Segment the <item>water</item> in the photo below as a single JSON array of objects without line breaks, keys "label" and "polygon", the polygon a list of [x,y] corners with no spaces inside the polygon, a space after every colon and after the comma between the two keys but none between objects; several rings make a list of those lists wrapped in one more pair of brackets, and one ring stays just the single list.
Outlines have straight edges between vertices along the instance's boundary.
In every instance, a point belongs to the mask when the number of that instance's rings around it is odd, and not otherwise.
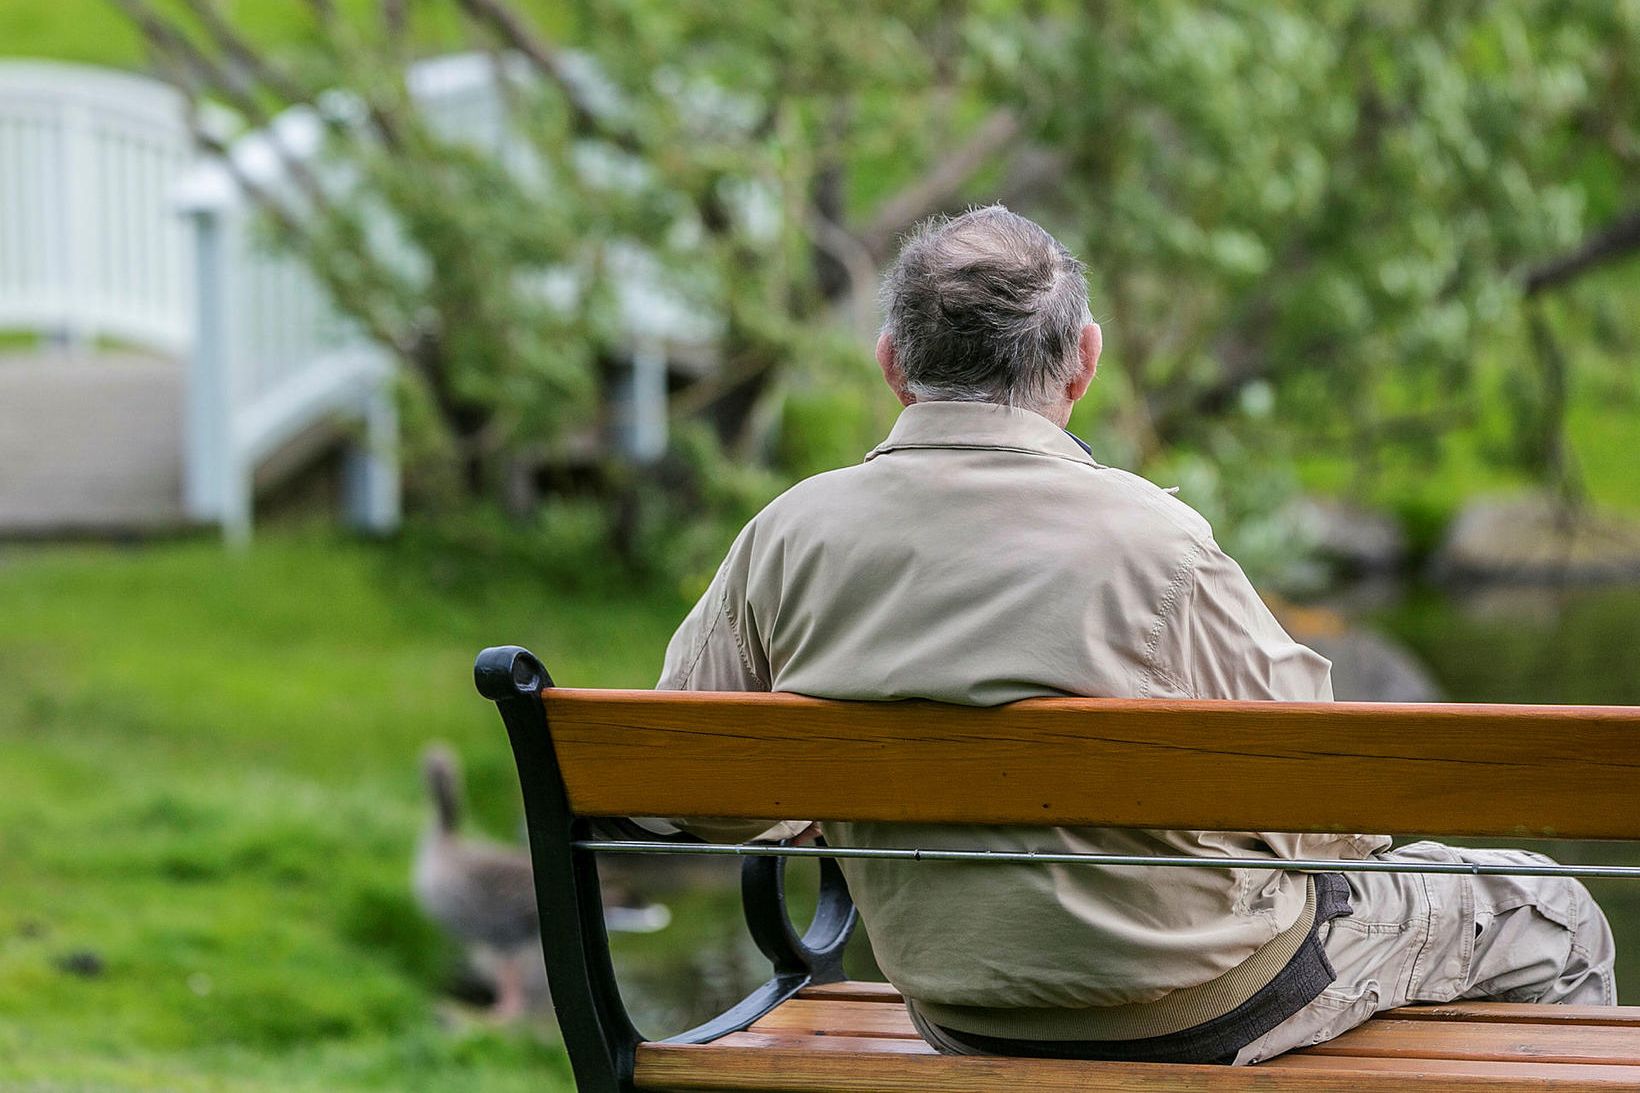
[{"label": "water", "polygon": [[1408,592],[1398,603],[1372,614],[1372,621],[1384,631],[1404,641],[1432,671],[1453,701],[1606,705],[1640,705],[1640,585],[1573,588],[1491,588],[1446,595],[1427,589]]},{"label": "water", "polygon": [[[1367,623],[1405,643],[1423,661],[1452,701],[1640,706],[1640,585],[1584,588],[1493,588],[1461,594],[1399,587],[1359,614]],[[656,936],[614,939],[618,968],[630,1007],[647,1035],[669,1035],[717,1014],[767,977],[769,967],[748,940],[740,920],[735,863],[720,861],[683,863],[672,859],[620,864],[661,890],[674,911],[674,926]],[[1618,938],[1620,997],[1640,1005],[1640,881],[1593,881],[1588,885],[1607,912]],[[1510,844],[1539,850],[1565,862],[1640,865],[1640,844],[1558,840],[1508,840]],[[878,979],[865,938],[858,934],[848,958],[850,975]],[[793,865],[792,876],[808,879],[813,867]],[[794,902],[809,907],[812,896],[800,891]]]}]

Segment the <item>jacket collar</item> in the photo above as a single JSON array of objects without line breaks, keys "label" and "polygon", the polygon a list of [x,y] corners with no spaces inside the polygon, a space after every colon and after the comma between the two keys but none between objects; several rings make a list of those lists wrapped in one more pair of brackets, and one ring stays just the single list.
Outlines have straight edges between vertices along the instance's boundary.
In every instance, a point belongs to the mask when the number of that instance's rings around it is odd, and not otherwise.
[{"label": "jacket collar", "polygon": [[865,457],[867,461],[887,452],[903,449],[982,449],[1028,452],[1099,467],[1088,449],[1076,438],[1041,415],[1031,411],[994,404],[970,402],[921,402],[905,407],[887,438]]}]

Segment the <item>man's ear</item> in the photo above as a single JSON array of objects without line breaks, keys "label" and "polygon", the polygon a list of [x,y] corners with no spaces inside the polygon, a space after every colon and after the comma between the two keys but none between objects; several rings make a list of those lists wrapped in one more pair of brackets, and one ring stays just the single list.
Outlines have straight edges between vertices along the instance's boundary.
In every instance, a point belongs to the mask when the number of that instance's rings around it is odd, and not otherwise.
[{"label": "man's ear", "polygon": [[886,382],[903,406],[908,406],[914,403],[915,399],[907,389],[903,373],[899,367],[893,344],[888,334],[885,332],[880,335],[875,348],[875,356]]},{"label": "man's ear", "polygon": [[1067,394],[1073,403],[1083,397],[1095,376],[1102,347],[1102,330],[1096,322],[1090,322],[1081,328],[1078,344],[1079,371],[1067,388]]}]

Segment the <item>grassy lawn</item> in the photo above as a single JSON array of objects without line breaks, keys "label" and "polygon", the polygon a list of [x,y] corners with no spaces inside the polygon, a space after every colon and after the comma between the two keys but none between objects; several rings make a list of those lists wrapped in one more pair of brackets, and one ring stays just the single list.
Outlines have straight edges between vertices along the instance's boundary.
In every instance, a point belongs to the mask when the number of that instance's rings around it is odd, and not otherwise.
[{"label": "grassy lawn", "polygon": [[[504,838],[516,830],[517,790],[499,721],[470,688],[470,658],[481,645],[516,640],[538,651],[563,683],[648,686],[683,603],[668,596],[609,590],[569,594],[531,573],[460,579],[404,548],[289,537],[264,539],[240,556],[203,541],[134,548],[9,548],[0,554],[0,979],[0,1086],[162,1088],[568,1088],[563,1052],[544,1030],[495,1031],[437,1000],[454,957],[408,896],[408,862],[425,814],[417,758],[426,740],[445,738],[464,754],[477,824]],[[676,928],[640,941],[655,955],[678,945]]]}]

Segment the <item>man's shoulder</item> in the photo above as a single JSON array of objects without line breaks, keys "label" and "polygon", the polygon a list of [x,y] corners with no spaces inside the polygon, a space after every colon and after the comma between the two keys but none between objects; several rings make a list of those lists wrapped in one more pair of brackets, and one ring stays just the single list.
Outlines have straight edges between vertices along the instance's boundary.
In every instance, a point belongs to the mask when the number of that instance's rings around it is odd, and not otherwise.
[{"label": "man's shoulder", "polygon": [[851,465],[819,473],[794,483],[766,504],[748,523],[737,541],[736,548],[751,548],[756,542],[780,539],[795,529],[828,523],[828,516],[849,512],[870,489],[861,478],[866,465]]},{"label": "man's shoulder", "polygon": [[805,515],[827,507],[852,504],[870,489],[869,481],[871,464],[861,463],[828,470],[803,479],[790,486],[766,505],[756,519],[777,519],[797,515]]},{"label": "man's shoulder", "polygon": [[[1110,531],[1125,527],[1137,539],[1158,550],[1171,541],[1180,551],[1195,551],[1212,538],[1212,528],[1206,519],[1171,493],[1140,476],[1115,467],[1054,461],[1053,466],[1042,471],[1056,476],[1052,489],[1055,506]],[[797,482],[771,501],[752,522],[766,533],[797,527],[809,527],[832,519],[850,521],[866,515],[863,510],[878,508],[894,497],[903,498],[903,490],[886,490],[870,461],[827,471]]]},{"label": "man's shoulder", "polygon": [[1195,545],[1212,538],[1212,527],[1205,517],[1179,498],[1173,490],[1165,489],[1134,473],[1110,466],[1099,466],[1095,473],[1096,488],[1106,491],[1121,502],[1142,509],[1157,524],[1181,535],[1191,544]]}]

